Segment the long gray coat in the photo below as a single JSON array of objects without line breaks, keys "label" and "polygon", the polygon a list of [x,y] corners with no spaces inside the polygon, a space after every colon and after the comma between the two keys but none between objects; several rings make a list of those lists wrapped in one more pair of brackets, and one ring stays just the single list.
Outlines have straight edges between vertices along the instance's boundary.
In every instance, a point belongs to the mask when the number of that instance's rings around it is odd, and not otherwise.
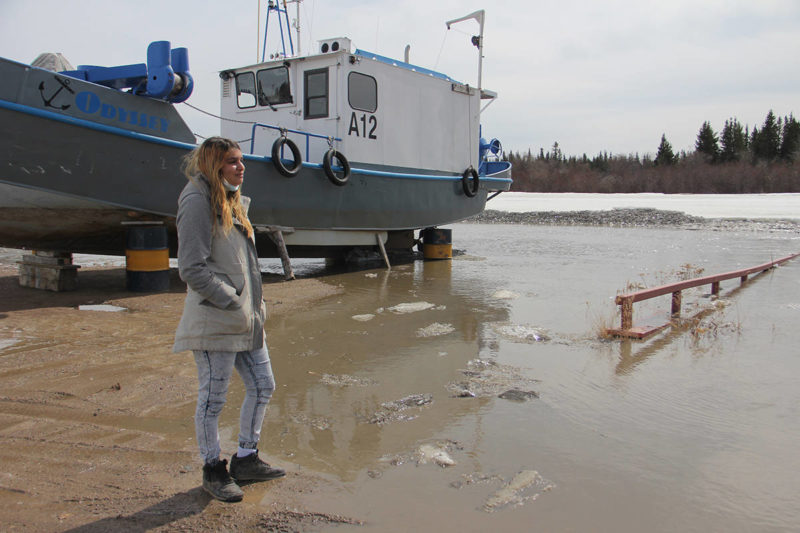
[{"label": "long gray coat", "polygon": [[[248,238],[241,224],[235,220],[234,227],[226,236],[218,220],[213,223],[208,183],[202,175],[185,186],[179,198],[177,218],[178,240],[178,262],[180,278],[188,285],[183,314],[176,332],[173,351],[200,350],[237,352],[257,349],[263,346],[266,311],[262,296],[261,277],[254,240]],[[246,212],[251,199],[242,196],[242,202]]]}]

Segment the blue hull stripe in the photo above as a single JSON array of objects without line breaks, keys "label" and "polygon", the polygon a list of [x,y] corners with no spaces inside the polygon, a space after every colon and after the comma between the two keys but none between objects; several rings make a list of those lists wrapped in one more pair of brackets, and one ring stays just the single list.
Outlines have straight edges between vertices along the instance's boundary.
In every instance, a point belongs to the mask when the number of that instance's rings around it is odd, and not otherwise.
[{"label": "blue hull stripe", "polygon": [[[193,150],[197,145],[167,139],[97,123],[82,119],[10,102],[0,99],[0,107],[14,111],[36,116],[44,119],[56,121],[133,139],[185,150]],[[350,173],[384,177],[395,179],[411,179],[449,181],[460,181],[462,176],[445,176],[398,173],[352,168]],[[494,178],[487,176],[480,176],[481,180],[486,182],[511,183],[511,178]],[[271,161],[271,157],[244,154],[245,160],[262,161]],[[302,162],[303,167],[315,169],[323,169],[321,164]]]}]

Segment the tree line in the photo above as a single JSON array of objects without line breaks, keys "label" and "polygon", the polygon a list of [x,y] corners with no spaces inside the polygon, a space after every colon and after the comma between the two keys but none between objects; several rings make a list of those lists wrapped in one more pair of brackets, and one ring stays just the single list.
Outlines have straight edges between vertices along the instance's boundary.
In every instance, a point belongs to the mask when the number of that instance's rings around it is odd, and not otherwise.
[{"label": "tree line", "polygon": [[547,153],[541,147],[538,154],[509,152],[506,159],[513,164],[513,191],[544,192],[571,192],[626,193],[649,192],[676,193],[761,193],[800,192],[800,165],[793,164],[800,158],[800,123],[793,116],[777,117],[771,109],[760,127],[743,125],[735,118],[727,119],[720,133],[715,132],[710,122],[704,122],[698,131],[694,151],[676,153],[663,133],[655,155],[645,154],[613,155],[603,151],[590,159],[585,153],[581,157],[565,155],[556,141]]}]

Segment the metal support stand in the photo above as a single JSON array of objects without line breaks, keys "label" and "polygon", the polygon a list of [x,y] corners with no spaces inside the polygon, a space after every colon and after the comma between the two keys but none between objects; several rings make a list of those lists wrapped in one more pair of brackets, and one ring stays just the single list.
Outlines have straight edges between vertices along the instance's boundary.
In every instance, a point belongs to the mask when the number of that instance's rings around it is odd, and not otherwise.
[{"label": "metal support stand", "polygon": [[291,263],[281,229],[273,228],[269,228],[268,234],[270,239],[275,243],[281,260],[284,272],[284,279],[287,281],[295,279]]},{"label": "metal support stand", "polygon": [[391,270],[391,265],[389,260],[385,249],[384,244],[379,233],[376,233],[376,240],[380,251],[387,268],[387,270]]}]

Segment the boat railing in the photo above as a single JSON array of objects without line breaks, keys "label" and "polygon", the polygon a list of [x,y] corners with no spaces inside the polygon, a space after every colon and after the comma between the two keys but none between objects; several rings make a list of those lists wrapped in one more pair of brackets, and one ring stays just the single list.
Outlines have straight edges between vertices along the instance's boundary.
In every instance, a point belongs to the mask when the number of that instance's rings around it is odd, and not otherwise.
[{"label": "boat railing", "polygon": [[501,172],[506,170],[511,167],[511,163],[507,161],[489,161],[485,160],[480,162],[479,167],[479,175],[483,176],[487,176]]},{"label": "boat railing", "polygon": [[729,279],[740,278],[742,284],[747,280],[749,275],[767,271],[783,263],[800,256],[800,254],[794,254],[789,256],[752,267],[725,273],[691,279],[619,295],[615,298],[615,303],[620,306],[621,322],[620,329],[607,329],[609,335],[642,339],[668,326],[669,323],[659,326],[633,326],[633,303],[668,294],[671,294],[671,313],[674,318],[680,316],[681,302],[681,291],[686,289],[711,284],[711,294],[717,296],[720,291],[720,282]]},{"label": "boat railing", "polygon": [[321,139],[330,145],[334,142],[341,142],[340,138],[333,137],[301,131],[273,125],[258,123],[253,123],[251,134],[250,154],[254,154],[256,132],[258,128],[268,129],[277,131],[282,135],[286,135],[289,133],[301,135],[305,137],[305,154],[304,161],[309,161],[310,153],[310,143],[312,138],[317,139]]}]

